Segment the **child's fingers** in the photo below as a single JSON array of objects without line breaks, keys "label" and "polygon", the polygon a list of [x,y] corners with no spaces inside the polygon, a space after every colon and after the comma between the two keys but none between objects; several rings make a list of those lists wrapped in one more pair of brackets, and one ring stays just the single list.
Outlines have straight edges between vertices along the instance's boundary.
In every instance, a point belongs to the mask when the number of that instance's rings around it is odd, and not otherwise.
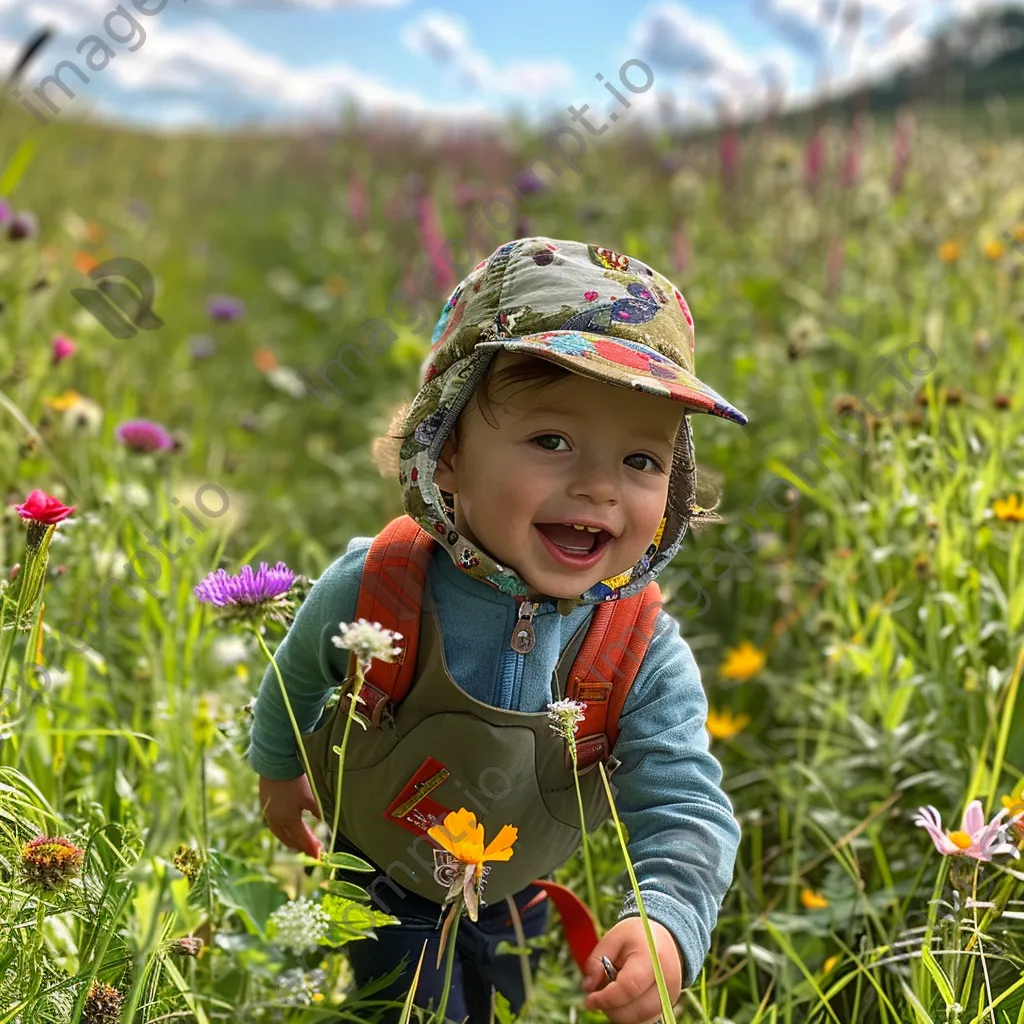
[{"label": "child's fingers", "polygon": [[[632,956],[619,970],[616,980],[609,982],[601,989],[588,995],[585,1005],[587,1009],[595,1009],[606,1012],[635,1004],[647,996],[654,982],[653,973],[649,960],[645,963],[642,957]],[[660,1004],[656,984],[653,985],[656,999],[654,1010]],[[637,1022],[648,1018],[636,1017]]]}]

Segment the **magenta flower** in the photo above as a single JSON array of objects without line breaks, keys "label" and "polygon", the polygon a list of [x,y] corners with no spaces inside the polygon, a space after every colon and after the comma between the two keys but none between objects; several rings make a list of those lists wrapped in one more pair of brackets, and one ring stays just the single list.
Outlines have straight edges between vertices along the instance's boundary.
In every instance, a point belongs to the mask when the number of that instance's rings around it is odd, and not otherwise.
[{"label": "magenta flower", "polygon": [[131,450],[138,453],[150,453],[163,450],[172,450],[175,446],[174,440],[171,436],[160,424],[144,419],[126,421],[118,426],[115,431],[115,435],[118,440]]},{"label": "magenta flower", "polygon": [[223,295],[209,297],[207,305],[207,311],[212,320],[223,322],[233,322],[242,318],[245,314],[245,307],[241,300],[231,296]]},{"label": "magenta flower", "polygon": [[973,800],[964,812],[960,830],[943,833],[941,818],[934,806],[920,807],[912,823],[926,829],[938,851],[944,855],[957,856],[968,856],[979,861],[990,861],[994,855],[1008,853],[1017,858],[1021,855],[1014,844],[1006,841],[1006,825],[1001,823],[1008,811],[1005,807],[986,825],[981,800]]},{"label": "magenta flower", "polygon": [[192,591],[199,601],[223,610],[227,617],[254,621],[266,616],[286,624],[285,615],[293,610],[289,594],[297,576],[282,560],[272,568],[262,561],[257,572],[246,564],[238,574],[230,574],[222,568],[207,575]]},{"label": "magenta flower", "polygon": [[814,194],[817,190],[824,169],[825,157],[824,135],[820,125],[814,132],[807,145],[804,155],[804,181],[808,191]]},{"label": "magenta flower", "polygon": [[56,366],[64,360],[74,355],[77,351],[77,345],[70,339],[62,335],[58,335],[53,338],[51,348],[51,366]]},{"label": "magenta flower", "polygon": [[366,187],[357,172],[352,172],[349,179],[347,196],[349,215],[359,227],[365,227],[368,217],[369,204]]}]

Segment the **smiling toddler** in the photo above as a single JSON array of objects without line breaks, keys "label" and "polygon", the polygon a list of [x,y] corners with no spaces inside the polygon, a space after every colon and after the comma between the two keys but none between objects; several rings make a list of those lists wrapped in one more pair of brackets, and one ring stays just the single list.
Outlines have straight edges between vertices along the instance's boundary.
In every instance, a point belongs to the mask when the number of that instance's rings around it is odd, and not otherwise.
[{"label": "smiling toddler", "polygon": [[[518,1011],[525,997],[518,957],[495,950],[502,939],[516,945],[516,916],[527,939],[543,934],[554,902],[589,995],[585,1006],[629,1024],[654,1021],[661,1005],[635,897],[628,891],[615,924],[595,944],[589,912],[550,876],[580,847],[580,821],[568,741],[549,724],[549,705],[575,699],[582,708],[575,744],[588,834],[611,814],[596,763],[608,773],[670,996],[697,979],[732,874],[740,835],[706,731],[707,704],[696,663],[673,618],[663,610],[656,578],[674,557],[697,507],[690,413],[710,413],[743,425],[747,418],[694,375],[694,322],[681,291],[639,259],[580,242],[527,237],[501,246],[457,286],[443,307],[415,396],[374,450],[383,468],[397,472],[406,511],[374,538],[354,538],[314,585],[276,655],[328,819],[348,701],[323,714],[328,695],[340,685],[346,698],[354,664],[349,652],[331,644],[340,624],[363,617],[402,632],[403,654],[396,664],[373,662],[360,695],[366,728],[350,730],[337,849],[355,853],[375,866],[375,874],[343,876],[369,889],[376,905],[402,921],[348,947],[358,984],[388,973],[406,956],[405,971],[376,997],[403,999],[425,939],[429,939],[415,1003],[437,1005],[445,971],[435,969],[439,913],[447,893],[436,841],[426,833],[454,809],[471,809],[489,840],[507,823],[518,830],[513,857],[488,866],[478,920],[460,922],[448,1017],[488,1022],[492,986]],[[284,844],[316,856],[322,847],[301,814],[317,810],[273,671],[268,671],[257,698],[250,753],[268,826]],[[617,979],[604,984],[603,955],[618,968]]]}]

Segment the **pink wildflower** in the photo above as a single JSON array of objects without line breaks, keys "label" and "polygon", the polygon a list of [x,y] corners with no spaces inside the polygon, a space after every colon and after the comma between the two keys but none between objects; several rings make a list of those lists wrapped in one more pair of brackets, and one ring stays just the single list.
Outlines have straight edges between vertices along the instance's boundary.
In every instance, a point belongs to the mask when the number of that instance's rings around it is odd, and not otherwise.
[{"label": "pink wildflower", "polygon": [[1005,807],[986,825],[981,800],[973,800],[964,812],[960,830],[943,832],[941,818],[934,806],[920,807],[912,823],[925,828],[938,851],[944,855],[957,856],[968,856],[979,861],[990,861],[994,855],[1008,853],[1015,857],[1021,856],[1015,845],[1006,840],[1006,825],[1000,822],[1008,812]]},{"label": "pink wildflower", "polygon": [[58,335],[53,338],[51,346],[51,366],[56,366],[64,360],[74,355],[77,351],[77,345],[70,339],[62,335]]},{"label": "pink wildflower", "polygon": [[824,132],[818,126],[809,140],[804,155],[804,183],[812,195],[816,192],[824,169],[825,155]]}]

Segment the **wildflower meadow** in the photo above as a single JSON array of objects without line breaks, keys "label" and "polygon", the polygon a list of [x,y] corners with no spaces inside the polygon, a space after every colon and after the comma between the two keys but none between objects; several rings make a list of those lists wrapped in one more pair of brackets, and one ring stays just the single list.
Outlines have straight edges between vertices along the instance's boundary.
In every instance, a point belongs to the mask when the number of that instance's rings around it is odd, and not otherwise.
[{"label": "wildflower meadow", "polygon": [[[866,108],[688,133],[623,125],[568,167],[525,125],[444,136],[344,116],[334,131],[149,133],[84,121],[0,121],[0,1024],[375,1022],[393,1004],[354,984],[347,944],[372,942],[392,921],[350,877],[368,866],[349,854],[298,855],[266,829],[246,751],[254,692],[311,584],[355,536],[372,536],[402,510],[398,483],[377,471],[369,446],[412,393],[433,325],[453,284],[499,243],[528,234],[593,242],[663,267],[684,290],[697,326],[697,372],[750,415],[745,429],[705,415],[691,417],[704,504],[721,518],[691,531],[660,586],[703,672],[711,743],[743,834],[736,870],[700,977],[672,1006],[659,971],[663,1023],[1023,1024],[1024,1012],[1024,316],[1024,137],[983,107],[906,105],[893,116]],[[458,924],[486,901],[488,863],[516,857],[517,822],[488,835],[464,807],[432,834],[449,972]],[[495,1022],[595,1023],[556,913],[548,933],[510,948],[526,972],[527,1004],[518,1016],[496,997]],[[553,876],[585,900],[602,935],[635,880],[609,786],[613,814]],[[119,317],[129,299],[88,272],[115,257],[138,261],[156,282],[150,310],[162,326],[112,333],[71,291],[90,288]],[[391,658],[404,640],[364,622],[339,623],[336,644],[355,653],[346,729],[362,728],[359,690],[366,665]],[[343,741],[335,793],[313,793],[308,824],[329,851],[345,786]],[[573,752],[578,707],[552,705],[551,732]],[[414,1009],[410,989],[402,1020],[444,1022],[446,1008]],[[499,193],[506,213],[478,214]]]}]

